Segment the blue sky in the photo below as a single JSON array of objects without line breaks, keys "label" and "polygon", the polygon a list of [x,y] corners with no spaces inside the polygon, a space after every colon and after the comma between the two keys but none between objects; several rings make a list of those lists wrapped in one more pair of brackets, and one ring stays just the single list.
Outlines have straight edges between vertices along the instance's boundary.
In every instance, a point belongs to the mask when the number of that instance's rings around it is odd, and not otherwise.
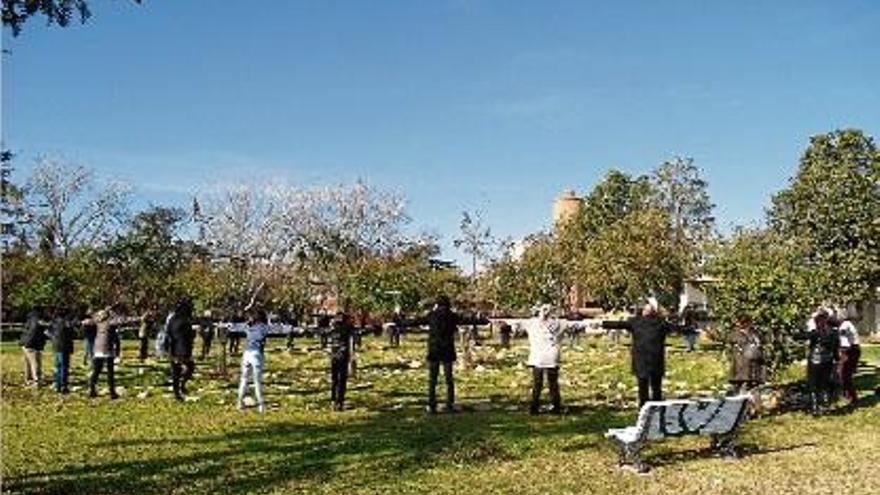
[{"label": "blue sky", "polygon": [[880,1],[706,2],[702,1],[536,2],[461,0],[342,2],[321,1],[189,2],[147,1],[140,8],[128,2],[92,0],[93,17],[87,25],[61,30],[32,21],[17,39],[4,32],[3,89],[3,140],[19,154],[18,169],[25,175],[35,154],[57,154],[136,185],[139,202],[188,203],[192,192],[220,182],[285,180],[304,185],[353,181],[359,178],[406,193],[414,229],[440,233],[449,257],[461,258],[451,245],[462,209],[482,209],[497,234],[518,237],[548,226],[552,199],[565,188],[587,190],[611,167],[643,173],[675,154],[690,155],[704,170],[722,227],[759,221],[770,194],[784,186],[811,134],[853,126],[880,137]]}]

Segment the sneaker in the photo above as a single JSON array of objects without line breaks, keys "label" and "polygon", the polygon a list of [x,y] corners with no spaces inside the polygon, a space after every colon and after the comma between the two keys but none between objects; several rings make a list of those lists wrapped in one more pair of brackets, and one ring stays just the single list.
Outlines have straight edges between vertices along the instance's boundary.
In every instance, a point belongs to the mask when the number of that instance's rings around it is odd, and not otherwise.
[{"label": "sneaker", "polygon": [[432,408],[431,406],[426,406],[426,412],[431,415],[435,415],[437,414],[437,410],[436,407]]},{"label": "sneaker", "polygon": [[259,414],[264,414],[265,412],[265,406],[262,404],[261,403],[258,407],[258,410]]},{"label": "sneaker", "polygon": [[110,399],[113,400],[119,399],[120,396],[115,392],[112,392],[110,395]]}]

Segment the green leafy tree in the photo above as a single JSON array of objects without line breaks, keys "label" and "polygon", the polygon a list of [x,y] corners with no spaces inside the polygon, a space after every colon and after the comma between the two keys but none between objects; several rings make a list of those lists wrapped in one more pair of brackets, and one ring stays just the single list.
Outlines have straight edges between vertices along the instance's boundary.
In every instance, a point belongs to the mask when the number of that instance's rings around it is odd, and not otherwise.
[{"label": "green leafy tree", "polygon": [[773,230],[741,230],[730,239],[719,244],[707,267],[710,274],[717,278],[717,282],[709,285],[707,289],[716,326],[714,330],[722,342],[729,343],[737,318],[744,315],[750,317],[759,329],[765,344],[765,357],[771,371],[778,370],[798,357],[797,346],[792,340],[792,335],[804,329],[806,317],[819,300],[812,286],[815,274],[811,268],[803,263],[803,253],[796,241],[786,238]]},{"label": "green leafy tree", "polygon": [[789,186],[774,197],[768,218],[774,230],[804,251],[804,261],[813,272],[817,297],[843,304],[861,301],[870,297],[876,287],[880,286],[880,177],[880,154],[872,138],[857,130],[849,129],[813,136],[800,161],[800,165]]},{"label": "green leafy tree", "polygon": [[664,211],[653,209],[644,209],[635,211],[605,228],[590,241],[580,260],[580,281],[591,296],[605,308],[624,308],[650,294],[656,295],[666,307],[672,306],[677,300],[680,286],[684,276],[684,264],[674,239],[670,235],[670,220]]},{"label": "green leafy tree", "polygon": [[653,205],[667,213],[672,237],[681,259],[686,260],[686,272],[692,272],[698,269],[703,260],[704,251],[707,245],[712,239],[715,221],[713,211],[715,206],[711,201],[708,191],[708,183],[702,176],[701,170],[693,163],[693,159],[677,156],[661,164],[652,174]]},{"label": "green leafy tree", "polygon": [[[13,35],[18,37],[25,22],[36,16],[43,16],[48,24],[55,24],[64,27],[77,20],[84,24],[92,15],[86,0],[4,0],[2,13],[3,25],[11,28]],[[143,0],[132,0],[139,5]]]}]

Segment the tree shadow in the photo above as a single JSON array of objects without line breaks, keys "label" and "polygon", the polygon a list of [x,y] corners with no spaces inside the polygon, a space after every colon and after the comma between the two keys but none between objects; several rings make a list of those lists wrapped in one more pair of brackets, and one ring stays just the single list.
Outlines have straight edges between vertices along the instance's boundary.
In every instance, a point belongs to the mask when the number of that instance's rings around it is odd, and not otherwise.
[{"label": "tree shadow", "polygon": [[[534,437],[550,442],[564,438],[593,436],[595,441],[572,445],[571,449],[593,447],[607,428],[624,420],[618,412],[609,410],[590,411],[576,416],[532,418],[524,415],[493,412],[479,412],[432,416],[406,410],[379,412],[366,417],[344,417],[340,424],[308,424],[285,422],[243,427],[237,431],[191,438],[183,437],[96,443],[88,447],[101,462],[5,479],[6,489],[13,493],[86,493],[107,494],[171,492],[183,485],[196,491],[241,494],[323,482],[335,476],[356,474],[358,481],[366,485],[392,483],[400,474],[426,469],[439,463],[474,465],[512,460],[524,455],[521,445],[529,445],[523,441]],[[141,452],[162,452],[156,458],[119,461],[122,451]]]}]

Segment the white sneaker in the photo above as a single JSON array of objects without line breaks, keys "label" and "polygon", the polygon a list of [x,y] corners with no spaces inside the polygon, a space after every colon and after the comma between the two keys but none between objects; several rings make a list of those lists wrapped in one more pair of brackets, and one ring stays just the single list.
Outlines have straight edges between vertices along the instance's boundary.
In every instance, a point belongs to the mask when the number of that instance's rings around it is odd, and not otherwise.
[{"label": "white sneaker", "polygon": [[258,411],[261,415],[262,414],[265,412],[265,408],[263,404],[260,404],[258,407]]}]

